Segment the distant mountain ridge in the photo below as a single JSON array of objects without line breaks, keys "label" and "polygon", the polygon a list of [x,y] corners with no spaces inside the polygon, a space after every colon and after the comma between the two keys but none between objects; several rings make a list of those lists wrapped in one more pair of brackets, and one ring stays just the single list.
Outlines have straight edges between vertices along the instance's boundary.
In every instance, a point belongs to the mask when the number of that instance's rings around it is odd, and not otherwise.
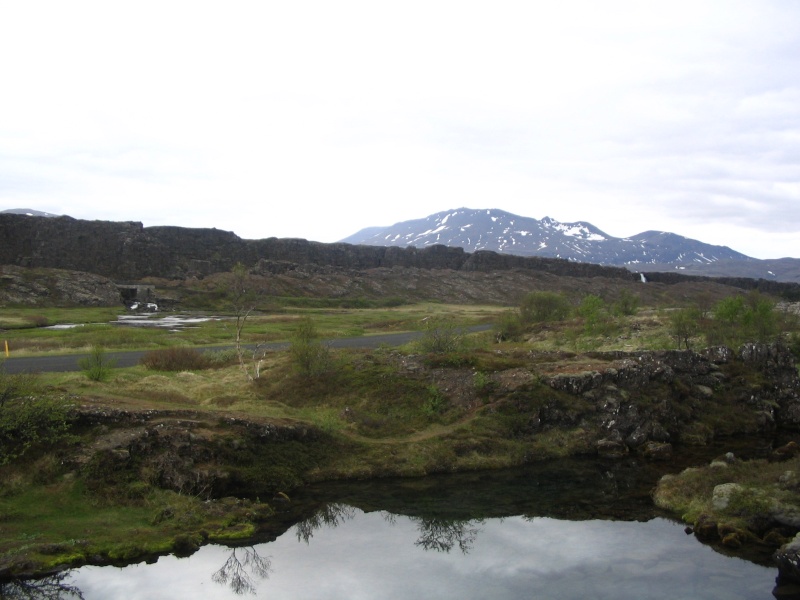
[{"label": "distant mountain ridge", "polygon": [[[402,222],[389,227],[368,227],[330,247],[346,244],[413,249],[417,247],[433,250],[444,245],[471,253],[486,250],[511,257],[559,258],[570,262],[620,267],[637,272],[661,272],[704,277],[762,279],[769,281],[800,283],[800,259],[792,258],[761,260],[750,257],[724,246],[715,246],[668,232],[647,231],[628,238],[615,238],[586,222],[562,223],[548,217],[541,220],[519,216],[497,209],[475,209],[460,208],[431,215],[423,219]],[[0,217],[14,218],[15,228],[1,235],[0,254],[0,263],[56,266],[57,253],[48,259],[34,256],[42,228],[35,225],[41,219],[45,223],[78,221],[69,217],[26,208],[0,210]],[[242,242],[235,234],[211,230],[205,243],[229,245],[231,235]],[[177,227],[154,227],[147,230],[196,231]],[[83,243],[83,254],[95,240],[91,234]],[[64,228],[58,227],[51,232],[57,242]],[[73,255],[64,247],[60,263]],[[141,251],[149,255],[153,250],[146,242]],[[208,260],[203,250],[197,256],[201,262]],[[150,239],[157,248],[165,241]],[[30,235],[16,235],[30,228]],[[20,239],[12,244],[12,234]],[[124,244],[114,256],[128,247]],[[135,262],[148,262],[140,257]]]},{"label": "distant mountain ridge", "polygon": [[478,209],[460,208],[433,214],[425,218],[401,222],[387,227],[369,227],[340,241],[345,243],[369,245],[424,247],[437,244],[463,248],[468,252],[487,250],[508,254],[554,258],[605,265],[623,266],[635,270],[681,271],[688,274],[727,276],[741,276],[770,279],[778,281],[800,281],[800,259],[761,261],[724,246],[713,245],[665,231],[646,231],[627,238],[613,237],[588,222],[562,223],[549,217],[538,219],[520,216],[497,209]]},{"label": "distant mountain ridge", "polygon": [[58,215],[27,208],[21,208],[19,209],[9,209],[1,211],[0,210],[0,214],[17,214],[30,216],[51,217],[57,217],[62,215]]}]

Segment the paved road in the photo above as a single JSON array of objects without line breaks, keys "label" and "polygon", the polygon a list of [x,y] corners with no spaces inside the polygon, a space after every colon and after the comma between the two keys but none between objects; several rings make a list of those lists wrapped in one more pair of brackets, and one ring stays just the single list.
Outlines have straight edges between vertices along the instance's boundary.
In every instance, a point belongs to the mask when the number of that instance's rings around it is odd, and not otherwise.
[{"label": "paved road", "polygon": [[[2,362],[2,367],[6,373],[36,372],[65,372],[81,370],[77,362],[87,354],[9,358]],[[325,341],[332,348],[377,348],[382,345],[393,346],[399,346],[407,343],[422,335],[421,331],[348,338],[338,338]],[[131,367],[138,364],[145,351],[106,352],[106,357],[114,361],[115,367]],[[288,347],[288,342],[264,344],[263,348],[271,350],[280,350]],[[490,324],[469,328],[469,332],[484,331],[490,329]],[[232,346],[223,346],[206,349],[211,350],[218,350]]]}]

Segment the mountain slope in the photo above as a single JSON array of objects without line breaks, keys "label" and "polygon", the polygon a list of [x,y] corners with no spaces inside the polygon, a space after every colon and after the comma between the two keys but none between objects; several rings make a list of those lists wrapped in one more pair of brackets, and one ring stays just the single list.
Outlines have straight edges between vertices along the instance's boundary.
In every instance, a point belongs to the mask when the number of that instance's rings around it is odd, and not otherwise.
[{"label": "mountain slope", "polygon": [[345,243],[384,246],[411,246],[424,247],[438,244],[462,248],[468,252],[487,250],[513,255],[561,258],[576,262],[623,266],[635,271],[676,271],[686,274],[716,277],[741,277],[788,282],[800,282],[800,258],[758,260],[723,246],[712,245],[665,231],[646,231],[627,238],[614,238],[588,222],[561,223],[547,216],[541,220],[516,215],[497,209],[475,209],[461,208],[431,215],[425,218],[401,222],[391,226],[367,228],[340,241]]},{"label": "mountain slope", "polygon": [[727,247],[711,245],[667,232],[648,231],[629,238],[615,238],[586,222],[562,223],[548,217],[541,220],[516,215],[497,209],[461,209],[437,213],[422,219],[407,221],[383,228],[369,228],[341,241],[356,244],[394,246],[416,246],[421,247],[437,244],[461,247],[468,252],[487,250],[518,255],[562,258],[574,261],[614,265],[673,264],[711,263],[721,260],[747,261],[755,260]]},{"label": "mountain slope", "polygon": [[17,214],[30,216],[51,217],[56,217],[61,215],[57,215],[28,208],[20,208],[18,209],[9,209],[0,211],[0,214]]}]

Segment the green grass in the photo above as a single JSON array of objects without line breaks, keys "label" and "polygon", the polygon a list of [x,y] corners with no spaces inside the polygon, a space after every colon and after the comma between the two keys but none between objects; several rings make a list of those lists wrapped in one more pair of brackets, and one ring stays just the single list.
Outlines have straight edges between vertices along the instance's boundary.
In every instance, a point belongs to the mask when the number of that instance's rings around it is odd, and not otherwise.
[{"label": "green grass", "polygon": [[[75,396],[79,402],[132,410],[189,410],[223,440],[233,435],[214,416],[235,414],[245,419],[312,425],[319,429],[310,438],[262,447],[236,444],[236,453],[222,458],[232,469],[233,495],[261,482],[265,493],[319,479],[418,475],[472,469],[508,467],[535,460],[592,452],[596,435],[568,416],[592,413],[591,401],[560,392],[540,383],[539,373],[586,371],[587,357],[569,354],[578,350],[636,350],[671,347],[666,312],[640,309],[635,316],[615,317],[614,326],[588,334],[580,318],[548,323],[532,328],[522,342],[495,344],[491,332],[468,337],[465,346],[438,352],[412,344],[400,349],[332,351],[333,368],[314,375],[299,374],[284,351],[267,354],[259,381],[249,382],[238,365],[191,371],[154,371],[139,367],[112,370],[107,381],[91,381],[81,373],[48,373],[37,376],[47,393]],[[253,518],[230,519],[193,497],[151,488],[146,481],[120,480],[106,497],[83,488],[84,470],[64,480],[59,457],[31,456],[49,468],[33,468],[34,462],[0,472],[0,561],[32,560],[41,565],[57,565],[98,554],[118,560],[200,543],[202,530],[215,539],[242,536],[253,531]],[[455,306],[432,303],[372,308],[332,308],[321,303],[278,307],[247,319],[244,342],[288,340],[303,317],[311,317],[321,338],[424,329],[432,318],[447,317],[462,326],[491,321],[502,307]],[[96,325],[60,331],[16,327],[5,330],[14,352],[78,351],[93,345],[109,349],[232,344],[234,332],[231,322],[218,319],[181,332]],[[707,402],[700,426],[686,434],[701,439],[713,433],[750,430],[752,418],[719,388]],[[49,313],[43,317],[72,322],[104,315],[101,309],[72,309]],[[654,402],[666,395],[681,395],[680,380],[636,396],[636,403]],[[540,410],[564,414],[563,427],[542,430],[538,427]],[[20,308],[3,314],[6,324],[42,322]],[[753,386],[763,385],[756,374],[727,365],[729,379],[751,378]],[[531,377],[505,389],[498,381],[500,375]],[[77,433],[87,440],[98,432],[86,430]],[[48,473],[34,482],[30,473]],[[687,515],[700,510],[687,505]]]},{"label": "green grass", "polygon": [[288,364],[278,364],[268,376],[258,381],[258,395],[268,405],[281,405],[285,415],[307,415],[310,411],[321,410],[328,428],[341,429],[346,427],[359,435],[376,438],[409,434],[437,422],[448,421],[457,415],[443,403],[436,411],[430,411],[431,385],[428,380],[410,377],[395,364],[392,357],[379,353],[350,352],[339,355],[334,370],[317,375],[304,375],[293,371]]},{"label": "green grass", "polygon": [[[174,346],[211,346],[232,344],[235,338],[235,326],[229,315],[208,313],[202,315],[220,317],[199,324],[195,327],[174,331],[164,329],[132,327],[108,324],[126,311],[120,309],[94,309],[75,308],[63,309],[28,309],[20,308],[4,309],[0,318],[0,342],[7,341],[13,356],[47,353],[62,353],[85,351],[95,345],[107,350],[150,349]],[[255,313],[249,316],[243,331],[243,342],[248,344],[289,340],[301,317],[311,317],[322,339],[421,330],[427,317],[446,314],[462,327],[490,321],[498,309],[494,307],[447,305],[423,303],[396,307],[356,309],[328,308],[281,308],[269,313]],[[35,325],[44,322],[51,324],[80,324],[81,326],[68,329],[46,329]]]},{"label": "green grass", "polygon": [[[734,498],[725,509],[715,509],[712,502],[714,487],[731,482],[741,484],[745,490],[757,490],[768,493],[768,498],[790,505],[796,505],[797,493],[792,486],[796,485],[796,474],[800,468],[800,458],[795,458],[787,462],[768,462],[764,460],[738,461],[720,466],[714,465],[687,469],[679,474],[662,478],[654,494],[656,504],[681,516],[686,523],[695,524],[704,516],[742,528],[747,528],[752,518],[764,513],[764,505],[754,493],[753,502],[748,503],[747,498]],[[784,484],[788,473],[793,479],[788,486]]]},{"label": "green grass", "polygon": [[20,307],[4,307],[0,315],[0,329],[13,329],[38,327],[44,325],[53,325],[71,323],[106,323],[116,318],[125,309],[121,307],[114,307],[42,308]]},{"label": "green grass", "polygon": [[5,566],[22,565],[27,561],[34,561],[44,569],[85,562],[94,556],[103,556],[112,561],[129,561],[149,554],[170,552],[186,542],[187,538],[196,540],[196,546],[205,541],[245,538],[253,534],[253,522],[272,514],[268,506],[251,503],[207,503],[195,497],[152,489],[137,504],[127,503],[112,505],[100,502],[85,490],[80,481],[68,480],[53,484],[27,488],[22,493],[0,496],[0,563]]}]

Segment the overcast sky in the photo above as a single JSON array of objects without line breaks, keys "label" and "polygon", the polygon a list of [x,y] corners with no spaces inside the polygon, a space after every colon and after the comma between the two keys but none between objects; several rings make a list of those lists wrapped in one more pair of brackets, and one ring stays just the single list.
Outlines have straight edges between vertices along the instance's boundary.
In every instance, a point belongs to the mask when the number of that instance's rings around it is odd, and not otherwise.
[{"label": "overcast sky", "polygon": [[759,0],[578,1],[394,2],[369,1],[149,2],[0,0],[0,208],[31,208],[75,217],[230,230],[245,238],[298,237],[332,243],[368,226],[387,225],[454,208],[497,208],[528,217],[590,222],[612,236],[626,237],[649,229],[665,230],[734,249],[759,258],[800,257],[800,2]]}]

